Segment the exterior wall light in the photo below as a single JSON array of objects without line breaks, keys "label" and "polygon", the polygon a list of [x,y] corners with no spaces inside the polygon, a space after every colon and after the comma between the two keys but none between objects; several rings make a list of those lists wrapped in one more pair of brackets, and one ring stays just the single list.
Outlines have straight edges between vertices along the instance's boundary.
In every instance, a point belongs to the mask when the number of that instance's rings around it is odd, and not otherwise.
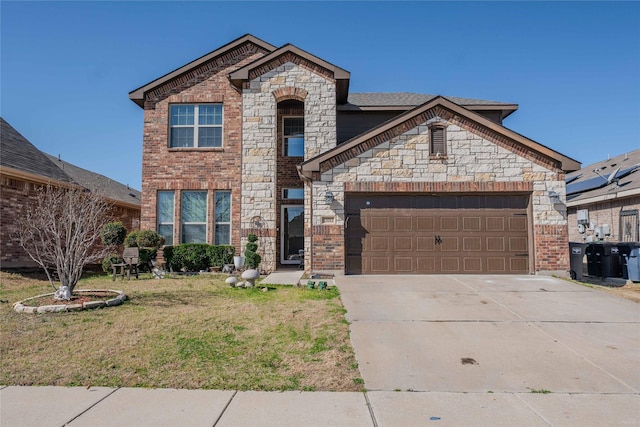
[{"label": "exterior wall light", "polygon": [[325,199],[325,201],[327,204],[331,204],[334,200],[334,194],[330,191],[326,191],[324,195]]},{"label": "exterior wall light", "polygon": [[562,203],[561,199],[559,194],[554,191],[550,191],[549,194],[548,193],[551,203],[555,204],[559,204]]}]

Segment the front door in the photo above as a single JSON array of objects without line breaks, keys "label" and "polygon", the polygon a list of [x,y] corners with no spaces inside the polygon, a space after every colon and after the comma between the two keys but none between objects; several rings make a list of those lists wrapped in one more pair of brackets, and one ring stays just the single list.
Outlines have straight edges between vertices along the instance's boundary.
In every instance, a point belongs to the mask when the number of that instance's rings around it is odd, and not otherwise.
[{"label": "front door", "polygon": [[302,261],[302,254],[304,250],[304,205],[282,205],[280,236],[281,240],[281,249],[280,260],[281,264],[300,264]]}]

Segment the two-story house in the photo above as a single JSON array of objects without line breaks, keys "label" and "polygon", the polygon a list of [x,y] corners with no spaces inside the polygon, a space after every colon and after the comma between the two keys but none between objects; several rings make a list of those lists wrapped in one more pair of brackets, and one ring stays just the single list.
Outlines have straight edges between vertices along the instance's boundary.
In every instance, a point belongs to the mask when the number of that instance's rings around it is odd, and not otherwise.
[{"label": "two-story house", "polygon": [[352,274],[418,273],[527,273],[565,271],[568,266],[568,229],[564,201],[566,172],[578,170],[580,163],[503,126],[501,122],[518,108],[516,104],[410,93],[349,93],[350,72],[288,43],[280,48],[247,34],[129,93],[130,99],[144,109],[142,209],[141,228],[154,228],[171,244],[198,242],[234,245],[240,253],[250,232],[258,235],[263,270],[270,271],[304,262],[305,270]]}]

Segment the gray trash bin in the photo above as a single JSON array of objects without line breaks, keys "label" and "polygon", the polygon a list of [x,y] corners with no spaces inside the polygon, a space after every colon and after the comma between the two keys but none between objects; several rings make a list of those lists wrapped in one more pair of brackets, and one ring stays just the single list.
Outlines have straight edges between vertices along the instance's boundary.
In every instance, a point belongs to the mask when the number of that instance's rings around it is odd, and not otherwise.
[{"label": "gray trash bin", "polygon": [[570,252],[570,277],[575,280],[582,280],[583,276],[584,259],[586,254],[586,249],[589,243],[575,242],[569,242]]},{"label": "gray trash bin", "polygon": [[630,281],[636,282],[640,282],[640,248],[635,248],[631,250],[629,255],[625,255],[628,273],[628,277]]}]

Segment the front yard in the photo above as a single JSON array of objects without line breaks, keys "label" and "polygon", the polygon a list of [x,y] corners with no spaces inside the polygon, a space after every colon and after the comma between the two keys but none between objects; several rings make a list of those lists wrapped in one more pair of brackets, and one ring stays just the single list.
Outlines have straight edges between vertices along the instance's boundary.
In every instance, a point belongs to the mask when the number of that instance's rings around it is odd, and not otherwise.
[{"label": "front yard", "polygon": [[344,316],[344,310],[336,288],[324,291],[284,286],[270,286],[268,292],[262,292],[260,286],[255,289],[233,289],[223,283],[226,276],[198,275],[155,280],[144,274],[137,280],[113,282],[106,276],[83,279],[75,289],[116,289],[125,291],[129,299],[120,306],[76,312],[48,314],[18,314],[12,308],[13,302],[52,291],[47,282],[1,272],[0,278],[0,350],[2,361],[0,385],[37,385],[259,390],[303,390],[356,391],[362,389],[362,382],[349,338],[349,328]]}]

